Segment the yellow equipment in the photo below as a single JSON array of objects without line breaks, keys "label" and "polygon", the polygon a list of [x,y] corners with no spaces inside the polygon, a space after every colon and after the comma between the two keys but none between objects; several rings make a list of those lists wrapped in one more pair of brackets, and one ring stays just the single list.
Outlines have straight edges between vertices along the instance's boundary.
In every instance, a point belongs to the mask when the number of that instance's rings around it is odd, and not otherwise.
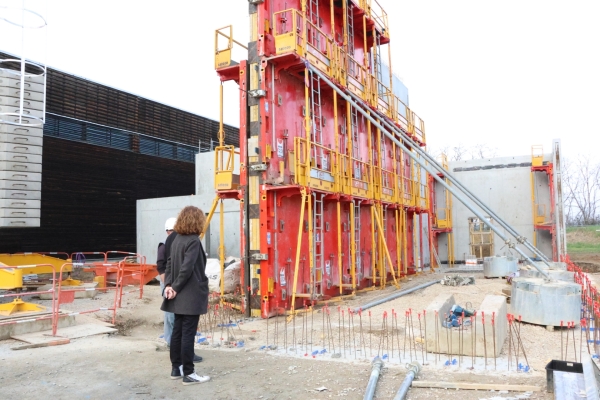
[{"label": "yellow equipment", "polygon": [[[0,290],[13,290],[20,291],[23,287],[23,274],[51,274],[56,270],[56,278],[58,279],[61,267],[66,263],[70,263],[71,260],[65,260],[42,254],[32,253],[27,253],[23,254],[0,254],[0,267],[13,267],[11,268],[0,268]],[[9,316],[18,312],[34,312],[45,311],[46,307],[41,306],[31,303],[24,302],[18,297],[10,303],[0,304],[0,316]],[[63,281],[62,285],[80,285],[79,281],[71,279],[70,275],[72,268],[71,264],[64,267],[63,272],[68,274],[68,278]],[[50,265],[54,266],[54,270]]]}]

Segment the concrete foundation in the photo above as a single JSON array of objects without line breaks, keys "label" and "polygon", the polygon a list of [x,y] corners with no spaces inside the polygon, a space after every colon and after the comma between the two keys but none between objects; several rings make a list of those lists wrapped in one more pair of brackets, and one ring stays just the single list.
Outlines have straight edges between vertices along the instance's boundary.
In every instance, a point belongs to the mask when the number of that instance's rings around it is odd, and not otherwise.
[{"label": "concrete foundation", "polygon": [[[10,339],[12,336],[35,332],[43,331],[52,329],[52,319],[45,319],[43,320],[35,320],[6,325],[0,325],[0,340]],[[60,317],[58,323],[58,328],[70,327],[76,324],[75,316],[66,316],[64,317]],[[30,318],[36,318],[36,316],[27,317],[21,318],[21,320],[27,320]],[[0,322],[6,322],[10,319],[2,319]]]},{"label": "concrete foundation", "polygon": [[[507,322],[506,318],[507,308],[505,296],[488,295],[477,309],[477,316],[474,326],[466,326],[462,329],[458,327],[449,329],[442,326],[444,315],[450,313],[450,309],[456,303],[453,295],[441,294],[426,309],[427,348],[430,352],[446,354],[472,356],[473,352],[473,342],[475,338],[474,355],[480,357],[498,357],[507,336]],[[481,316],[483,312],[485,319],[485,337]],[[493,328],[491,322],[493,313],[495,322]],[[439,340],[436,336],[437,329]],[[495,349],[494,346],[494,335],[495,337]]]},{"label": "concrete foundation", "polygon": [[523,321],[535,324],[550,326],[560,326],[561,321],[566,322],[578,322],[580,317],[581,297],[581,286],[573,282],[557,281],[548,282],[544,279],[540,278],[536,278],[519,277],[513,279],[512,283],[511,300],[511,308],[516,316],[521,316]]},{"label": "concrete foundation", "polygon": [[513,257],[509,256],[494,256],[490,257],[484,257],[483,270],[485,278],[499,278],[508,276],[508,275],[517,271],[517,259]]}]

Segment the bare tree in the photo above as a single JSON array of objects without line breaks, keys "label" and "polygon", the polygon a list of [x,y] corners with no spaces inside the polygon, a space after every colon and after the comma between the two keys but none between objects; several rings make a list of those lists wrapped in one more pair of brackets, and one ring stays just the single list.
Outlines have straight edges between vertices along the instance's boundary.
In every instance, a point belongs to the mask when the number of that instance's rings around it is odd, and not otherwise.
[{"label": "bare tree", "polygon": [[567,160],[563,161],[563,182],[565,191],[563,200],[568,223],[588,225],[598,223],[600,219],[600,163],[594,163],[588,155],[581,155],[575,160]]},{"label": "bare tree", "polygon": [[486,144],[477,144],[472,146],[470,150],[471,155],[472,159],[479,159],[492,158],[497,156],[497,147],[492,147]]}]

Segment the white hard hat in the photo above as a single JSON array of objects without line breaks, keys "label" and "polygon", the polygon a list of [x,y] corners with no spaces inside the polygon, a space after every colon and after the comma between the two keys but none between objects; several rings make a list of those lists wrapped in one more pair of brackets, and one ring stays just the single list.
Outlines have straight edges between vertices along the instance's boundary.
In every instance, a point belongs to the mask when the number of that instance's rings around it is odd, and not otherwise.
[{"label": "white hard hat", "polygon": [[172,218],[167,219],[165,223],[165,230],[174,230],[174,226],[176,222],[176,218],[172,217]]}]

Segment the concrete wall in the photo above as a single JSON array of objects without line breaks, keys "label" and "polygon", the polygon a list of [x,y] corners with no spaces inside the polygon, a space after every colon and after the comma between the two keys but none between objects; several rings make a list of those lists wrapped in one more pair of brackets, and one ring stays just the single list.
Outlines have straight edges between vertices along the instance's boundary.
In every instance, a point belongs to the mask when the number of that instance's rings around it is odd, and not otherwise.
[{"label": "concrete wall", "polygon": [[[155,263],[158,243],[165,240],[166,236],[164,225],[166,219],[177,216],[180,210],[187,205],[193,205],[202,209],[208,215],[215,197],[214,184],[214,152],[197,154],[196,159],[196,195],[139,200],[137,202],[137,252],[146,256],[148,262]],[[239,201],[233,200],[224,200],[224,230],[225,256],[240,257],[240,232]],[[219,208],[218,205],[203,242],[205,249],[208,253],[210,258],[218,258],[218,249],[220,245],[219,228]]]},{"label": "concrete wall", "polygon": [[[533,243],[533,210],[531,196],[531,156],[517,156],[488,159],[465,160],[449,163],[450,173],[519,233]],[[453,198],[452,211],[455,248],[455,257],[458,262],[464,260],[466,255],[470,254],[469,243],[469,230],[468,219],[476,216],[457,199]],[[544,173],[537,173],[536,189],[539,203],[546,204],[549,213],[550,201],[548,183]],[[552,259],[552,243],[550,235],[541,232],[537,239],[538,248]],[[499,255],[510,255],[508,249],[500,238],[494,234],[494,254]],[[447,243],[445,235],[441,235],[439,242],[439,256],[441,260],[447,260]],[[444,201],[443,196],[436,196],[438,208],[444,207]],[[543,160],[551,162],[551,154],[545,154]],[[438,184],[437,189],[443,189]],[[525,253],[534,256],[529,251]]]}]

